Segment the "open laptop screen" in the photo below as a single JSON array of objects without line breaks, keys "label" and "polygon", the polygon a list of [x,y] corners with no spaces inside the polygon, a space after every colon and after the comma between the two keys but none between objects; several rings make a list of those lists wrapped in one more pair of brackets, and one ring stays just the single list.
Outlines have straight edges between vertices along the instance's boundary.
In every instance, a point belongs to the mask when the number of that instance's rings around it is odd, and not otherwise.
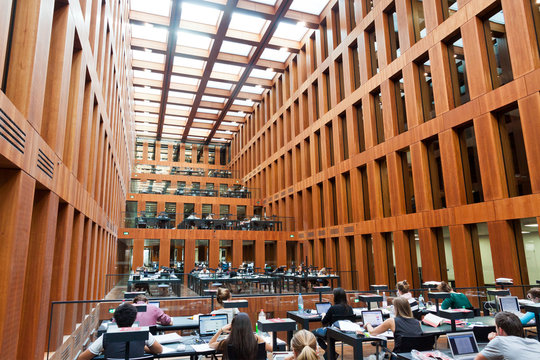
[{"label": "open laptop screen", "polygon": [[376,327],[383,323],[383,315],[381,310],[371,310],[367,311],[362,311],[362,316],[364,324],[370,323],[373,327]]},{"label": "open laptop screen", "polygon": [[203,336],[213,335],[218,332],[218,330],[228,324],[228,319],[227,314],[215,314],[211,315],[199,315],[199,321],[200,335]]},{"label": "open laptop screen", "polygon": [[478,348],[476,340],[473,332],[463,332],[461,333],[457,333],[447,334],[449,345],[451,349],[453,356],[465,355],[478,353]]},{"label": "open laptop screen", "polygon": [[517,312],[521,311],[520,310],[517,296],[506,296],[502,297],[499,297],[499,299],[500,311]]},{"label": "open laptop screen", "polygon": [[331,306],[331,303],[329,302],[318,302],[315,304],[318,315],[319,314],[326,314]]},{"label": "open laptop screen", "polygon": [[160,306],[160,302],[158,301],[149,301],[148,304],[156,306],[158,309]]}]

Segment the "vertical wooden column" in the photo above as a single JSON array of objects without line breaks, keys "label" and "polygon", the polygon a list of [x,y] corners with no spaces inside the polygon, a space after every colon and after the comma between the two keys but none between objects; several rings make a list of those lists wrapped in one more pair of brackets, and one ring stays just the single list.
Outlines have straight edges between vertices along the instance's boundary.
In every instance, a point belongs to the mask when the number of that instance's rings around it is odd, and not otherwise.
[{"label": "vertical wooden column", "polygon": [[[0,264],[0,271],[5,275],[0,277],[0,292],[10,296],[0,296],[0,338],[2,342],[0,348],[0,358],[15,359],[18,345],[17,335],[14,342],[12,334],[18,334],[23,325],[19,319],[23,309],[22,301],[24,290],[24,276],[28,251],[31,219],[32,215],[31,210],[33,202],[35,180],[22,171],[6,169],[2,169],[0,173],[0,193],[2,197],[0,204],[0,225],[2,241],[0,248],[0,255],[3,260]],[[19,299],[14,302],[10,299]]]},{"label": "vertical wooden column", "polygon": [[[450,207],[461,205],[467,203],[466,198],[465,188],[461,158],[461,154],[459,144],[459,140],[457,135],[451,128],[439,134],[441,161],[443,169],[443,173],[445,192],[447,206]],[[425,258],[422,255],[422,260]]]},{"label": "vertical wooden column", "polygon": [[[404,91],[406,100],[405,105],[407,117],[407,124],[409,130],[423,123],[423,115],[421,90],[421,86],[418,67],[413,63],[409,63],[403,68],[402,72],[404,81]],[[400,31],[400,38],[401,40],[401,28]],[[401,2],[406,0],[397,0]],[[402,44],[400,41],[400,47]],[[399,16],[398,21],[399,23]]]},{"label": "vertical wooden column", "polygon": [[233,245],[232,267],[234,267],[239,268],[243,261],[243,237],[239,239],[238,238],[232,239]]},{"label": "vertical wooden column", "polygon": [[527,155],[530,180],[533,193],[540,193],[540,163],[537,161],[532,160],[534,159],[540,159],[540,149],[538,145],[538,140],[540,137],[540,123],[538,120],[538,115],[540,112],[540,95],[538,92],[522,99],[518,101],[519,108],[524,141]]},{"label": "vertical wooden column", "polygon": [[409,284],[414,288],[420,288],[416,255],[416,248],[413,247],[414,243],[412,243],[406,231],[397,231],[393,233],[394,238],[394,242],[396,265],[396,271],[397,281],[408,280]]},{"label": "vertical wooden column", "polygon": [[277,250],[276,257],[276,267],[287,264],[286,249],[286,239],[278,239],[277,241],[276,252]]},{"label": "vertical wooden column", "polygon": [[212,236],[209,240],[209,267],[212,268],[217,268],[218,264],[220,261],[219,255],[220,239],[215,237],[216,236]]},{"label": "vertical wooden column", "polygon": [[439,240],[435,232],[429,228],[418,229],[419,236],[421,257],[422,263],[422,273],[423,281],[438,281],[443,280],[441,270],[439,251]]},{"label": "vertical wooden column", "polygon": [[389,184],[389,190],[391,209],[391,215],[396,216],[401,215],[406,213],[405,208],[406,210],[404,191],[403,176],[401,160],[397,153],[394,152],[387,155],[388,176]]},{"label": "vertical wooden column", "polygon": [[254,241],[255,245],[255,267],[258,267],[262,269],[264,268],[265,260],[265,252],[264,239],[258,239]]},{"label": "vertical wooden column", "polygon": [[[138,238],[137,239],[133,239],[133,253],[132,270],[136,270],[137,268],[138,267],[143,266],[144,257],[144,239]],[[187,257],[187,253],[186,251],[186,255]]]},{"label": "vertical wooden column", "polygon": [[455,275],[456,287],[469,287],[484,286],[483,279],[482,264],[478,240],[473,239],[465,225],[449,226],[452,251],[454,272]]},{"label": "vertical wooden column", "polygon": [[467,83],[471,100],[491,90],[491,77],[487,50],[486,46],[476,46],[485,42],[484,27],[482,21],[478,17],[474,17],[461,27],[461,32],[463,43],[464,54],[467,68],[467,75],[470,80]]},{"label": "vertical wooden column", "polygon": [[[72,237],[72,242],[69,265],[69,273],[67,285],[67,295],[66,300],[77,300],[79,289],[81,278],[80,280],[79,268],[82,256],[82,245],[84,217],[80,212],[75,212],[74,215]],[[76,313],[73,308],[67,308],[64,326],[64,333],[70,333],[75,329],[76,319]]]},{"label": "vertical wooden column", "polygon": [[399,36],[400,49],[402,54],[412,46],[415,42],[415,37],[411,5],[411,1],[407,0],[396,0],[395,3],[398,22]]},{"label": "vertical wooden column", "polygon": [[382,233],[374,233],[373,236],[374,265],[375,265],[375,281],[379,284],[389,284],[389,278],[387,260],[387,245],[386,240]]},{"label": "vertical wooden column", "polygon": [[438,43],[429,49],[429,56],[431,67],[433,90],[433,94],[435,101],[435,106],[436,114],[438,115],[451,109],[454,108],[453,94],[450,70],[449,65],[448,53],[446,50],[446,46],[442,43]]},{"label": "vertical wooden column", "polygon": [[185,253],[184,251],[185,256],[184,273],[188,273],[189,272],[194,268],[195,264],[195,239],[192,237],[187,237],[185,240]]}]

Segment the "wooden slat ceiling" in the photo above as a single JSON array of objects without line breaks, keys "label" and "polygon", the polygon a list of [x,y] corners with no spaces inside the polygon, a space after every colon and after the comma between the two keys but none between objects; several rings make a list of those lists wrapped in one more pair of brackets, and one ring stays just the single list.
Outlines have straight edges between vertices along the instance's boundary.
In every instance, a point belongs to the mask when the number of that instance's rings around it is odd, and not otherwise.
[{"label": "wooden slat ceiling", "polygon": [[131,0],[130,14],[135,123],[136,137],[149,139],[220,144],[228,143],[262,97],[263,92],[272,86],[277,73],[283,72],[290,57],[297,53],[306,39],[319,24],[321,11],[328,5],[329,0]]}]

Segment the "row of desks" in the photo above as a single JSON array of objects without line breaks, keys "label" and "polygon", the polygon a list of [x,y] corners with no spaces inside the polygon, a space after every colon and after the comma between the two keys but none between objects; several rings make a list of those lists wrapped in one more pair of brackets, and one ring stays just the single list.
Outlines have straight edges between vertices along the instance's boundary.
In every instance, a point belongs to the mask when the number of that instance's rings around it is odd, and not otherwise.
[{"label": "row of desks", "polygon": [[242,285],[257,285],[266,284],[271,288],[268,290],[272,290],[276,293],[281,293],[282,287],[281,278],[276,276],[260,275],[241,275],[233,277],[223,276],[211,276],[205,277],[198,274],[188,274],[188,286],[196,293],[200,295],[204,295],[204,290],[208,289],[209,285],[212,283],[228,284],[241,286]]}]

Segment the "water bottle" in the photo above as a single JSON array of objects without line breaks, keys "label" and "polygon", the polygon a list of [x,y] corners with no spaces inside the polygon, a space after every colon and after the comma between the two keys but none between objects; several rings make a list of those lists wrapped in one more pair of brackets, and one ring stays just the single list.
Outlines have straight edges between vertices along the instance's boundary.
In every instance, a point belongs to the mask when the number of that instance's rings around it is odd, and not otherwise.
[{"label": "water bottle", "polygon": [[418,298],[418,305],[419,309],[424,309],[425,307],[424,298],[422,294],[420,294],[420,296]]},{"label": "water bottle", "polygon": [[299,293],[298,298],[298,311],[299,313],[303,313],[304,312],[304,308],[303,299],[301,293]]},{"label": "water bottle", "polygon": [[387,307],[387,298],[385,292],[383,292],[383,294],[382,307],[385,308]]},{"label": "water bottle", "polygon": [[[258,321],[262,321],[266,320],[266,316],[263,310],[262,308],[258,316]],[[259,330],[257,325],[256,328],[256,332],[259,333]]]}]

